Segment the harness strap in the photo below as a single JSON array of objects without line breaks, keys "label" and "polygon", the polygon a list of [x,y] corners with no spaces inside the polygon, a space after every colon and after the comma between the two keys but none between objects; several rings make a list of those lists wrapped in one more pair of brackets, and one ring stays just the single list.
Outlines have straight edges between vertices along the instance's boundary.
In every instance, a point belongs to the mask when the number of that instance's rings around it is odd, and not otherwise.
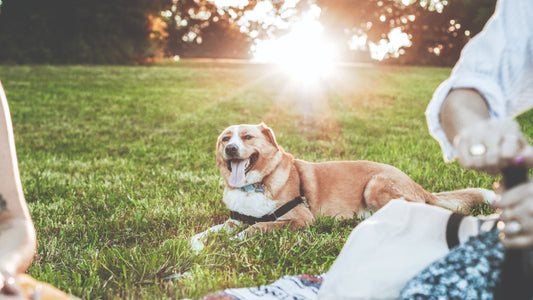
[{"label": "harness strap", "polygon": [[[230,211],[230,218],[236,220],[241,221],[249,225],[253,225],[260,222],[271,222],[276,220],[281,217],[300,204],[304,203],[308,205],[305,201],[304,189],[303,188],[303,183],[298,169],[297,169],[299,180],[300,178],[300,184],[299,189],[300,195],[296,197],[276,210],[274,213],[257,218],[252,216],[241,214],[235,211]],[[264,193],[264,187],[261,183],[260,186],[251,185],[255,188],[256,192]],[[246,188],[241,190],[246,191]]]},{"label": "harness strap", "polygon": [[297,197],[285,204],[279,208],[273,213],[268,215],[263,216],[259,218],[251,216],[241,214],[235,211],[230,211],[230,217],[235,220],[241,221],[249,225],[252,225],[261,222],[269,222],[277,220],[280,217],[284,215],[291,210],[304,201],[301,195]]}]

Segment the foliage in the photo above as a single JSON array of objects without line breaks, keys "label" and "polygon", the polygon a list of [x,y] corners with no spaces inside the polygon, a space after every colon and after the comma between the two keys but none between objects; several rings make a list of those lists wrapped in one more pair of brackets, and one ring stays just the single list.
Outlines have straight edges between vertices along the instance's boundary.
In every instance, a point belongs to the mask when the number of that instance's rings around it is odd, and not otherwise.
[{"label": "foliage", "polygon": [[[188,245],[191,236],[227,219],[229,213],[222,201],[223,183],[214,162],[215,141],[220,131],[231,124],[267,122],[276,133],[278,142],[296,157],[312,161],[363,159],[392,164],[405,172],[425,188],[433,192],[469,187],[489,188],[496,178],[463,169],[456,164],[444,164],[438,144],[428,135],[423,112],[433,91],[450,72],[445,68],[425,68],[365,66],[340,68],[331,80],[311,84],[306,88],[279,73],[271,66],[190,62],[184,60],[177,64],[150,67],[114,66],[0,66],[0,78],[5,88],[13,119],[18,157],[24,192],[38,234],[38,251],[28,274],[85,299],[171,299],[196,298],[220,289],[269,283],[286,274],[318,274],[327,272],[358,219],[340,221],[321,217],[316,225],[297,231],[282,230],[237,241],[222,233],[209,238],[204,252],[197,254]],[[524,114],[520,122],[530,128],[532,118]]]},{"label": "foliage", "polygon": [[[402,55],[394,62],[409,64],[451,65],[456,61],[463,46],[469,38],[478,32],[494,9],[495,0],[442,0],[436,1],[418,0],[409,2],[397,0],[367,0],[363,1],[343,0],[330,1],[320,0],[281,1],[269,0],[236,1],[234,5],[218,4],[212,0],[130,0],[4,0],[0,5],[0,62],[19,63],[135,63],[150,61],[155,57],[170,57],[177,55],[184,57],[224,57],[249,58],[251,46],[260,39],[280,37],[314,5],[318,5],[322,10],[320,19],[329,37],[341,45],[343,55],[349,59],[369,60],[368,44],[390,39],[387,35],[393,28],[399,28],[411,37],[412,46],[401,50]],[[367,38],[364,44],[356,50],[350,48],[347,42],[355,36],[363,36]],[[252,12],[260,6],[269,9],[258,12],[268,17],[252,18]],[[153,22],[164,22],[164,26],[155,30]],[[390,53],[389,58],[397,57],[399,53]]]},{"label": "foliage", "polygon": [[[342,0],[331,1],[323,0],[299,0],[293,8],[280,1],[250,1],[248,5],[243,7],[217,7],[210,1],[174,0],[174,4],[170,10],[172,17],[168,18],[169,28],[174,31],[170,36],[169,53],[191,56],[202,57],[210,52],[201,49],[219,49],[221,45],[235,50],[218,52],[218,55],[227,55],[234,56],[240,52],[236,49],[248,48],[255,39],[275,38],[287,32],[284,28],[300,19],[314,4],[321,8],[320,20],[329,39],[336,41],[338,45],[344,45],[341,49],[342,55],[348,59],[365,60],[370,59],[369,48],[370,43],[378,44],[381,40],[391,41],[387,34],[394,28],[399,28],[410,36],[412,47],[402,49],[400,53],[390,53],[387,58],[397,58],[393,62],[406,64],[453,65],[456,61],[464,44],[472,37],[479,32],[494,10],[496,0],[457,0],[435,1],[420,0],[410,1],[408,5],[399,0],[368,0],[364,1]],[[244,12],[254,10],[258,3],[271,2],[271,10],[263,13],[270,16],[262,20],[248,21]],[[355,36],[365,37],[366,41],[357,49],[351,49],[347,43]],[[201,45],[212,40],[216,41],[216,46]],[[176,18],[182,22],[182,26],[176,23]],[[249,34],[248,40],[242,33]],[[251,32],[255,32],[255,37],[250,36]],[[194,38],[188,38],[191,33]]]},{"label": "foliage", "polygon": [[153,55],[154,51],[152,41],[150,41],[151,25],[148,18],[149,14],[159,14],[163,0],[51,0],[47,1],[35,0],[3,0],[0,18],[0,62],[31,63],[129,63],[142,61]]},{"label": "foliage", "polygon": [[381,40],[390,41],[388,34],[393,28],[398,28],[409,35],[412,45],[399,53],[389,53],[388,58],[394,58],[395,63],[430,65],[452,65],[456,62],[465,43],[473,36],[479,32],[494,10],[495,0],[475,0],[465,1],[461,0],[431,1],[421,0],[407,1],[409,4],[405,5],[405,1],[395,0],[371,0],[363,1],[341,0],[334,1],[316,0],[317,5],[322,8],[321,22],[327,32],[341,43],[349,40],[354,36],[363,36],[367,39],[365,44],[351,53],[345,53],[346,56],[361,56],[363,50],[368,57],[368,43],[378,44]]},{"label": "foliage", "polygon": [[219,8],[212,1],[204,0],[174,0],[168,2],[166,9],[163,13],[163,19],[168,25],[168,34],[166,51],[168,56],[172,56],[177,54],[183,57],[237,57],[242,58],[248,56],[251,43],[249,36],[241,33],[236,23],[245,10],[249,10],[254,7],[251,3],[242,8],[234,7]]}]

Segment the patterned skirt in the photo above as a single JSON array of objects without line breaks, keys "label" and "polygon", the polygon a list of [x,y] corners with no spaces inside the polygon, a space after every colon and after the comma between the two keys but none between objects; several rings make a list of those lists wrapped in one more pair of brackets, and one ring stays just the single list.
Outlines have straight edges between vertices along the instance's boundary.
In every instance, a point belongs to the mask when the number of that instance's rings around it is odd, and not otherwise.
[{"label": "patterned skirt", "polygon": [[498,237],[499,231],[495,228],[483,233],[452,249],[449,254],[433,263],[410,280],[401,293],[400,299],[456,299],[460,300],[471,299],[492,299],[500,275],[501,267],[504,257],[504,248]]}]

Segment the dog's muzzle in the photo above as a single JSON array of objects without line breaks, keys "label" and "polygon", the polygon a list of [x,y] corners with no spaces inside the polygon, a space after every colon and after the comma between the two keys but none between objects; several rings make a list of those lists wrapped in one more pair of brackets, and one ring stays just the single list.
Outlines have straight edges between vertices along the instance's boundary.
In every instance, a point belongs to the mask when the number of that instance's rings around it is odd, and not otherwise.
[{"label": "dog's muzzle", "polygon": [[[258,160],[259,154],[256,152],[249,157],[249,161],[246,167],[245,171],[246,173],[250,171]],[[232,171],[232,169],[231,165],[232,159],[229,159],[225,162],[227,162],[227,167],[230,172]]]},{"label": "dog's muzzle", "polygon": [[232,157],[238,156],[239,152],[239,147],[235,144],[228,144],[227,146],[226,144],[225,151],[226,155],[231,158]]}]

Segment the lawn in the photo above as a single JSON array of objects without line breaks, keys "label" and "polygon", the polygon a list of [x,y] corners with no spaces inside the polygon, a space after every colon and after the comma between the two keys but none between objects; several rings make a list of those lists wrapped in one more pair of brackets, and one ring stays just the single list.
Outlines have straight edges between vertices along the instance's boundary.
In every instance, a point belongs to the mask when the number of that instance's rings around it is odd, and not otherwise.
[{"label": "lawn", "polygon": [[[276,132],[279,143],[297,158],[313,161],[365,159],[395,165],[431,192],[468,187],[490,188],[496,178],[461,169],[456,163],[444,164],[439,146],[427,132],[424,110],[435,88],[448,76],[450,68],[438,68],[359,65],[339,68],[330,78],[310,84],[294,81],[271,66],[209,62],[182,61],[176,64],[149,66],[0,66],[0,78],[6,91],[14,125],[18,157],[24,191],[38,234],[38,251],[28,274],[85,299],[165,299],[198,298],[210,292],[230,287],[254,286],[271,282],[286,274],[322,274],[331,266],[357,219],[337,221],[322,217],[314,226],[298,231],[281,230],[235,242],[227,234],[218,234],[209,240],[203,252],[197,254],[188,244],[191,236],[227,219],[230,214],[222,202],[223,183],[214,164],[215,140],[223,129],[232,124],[265,122]],[[521,119],[527,131],[532,132],[530,118],[526,116]]]}]

